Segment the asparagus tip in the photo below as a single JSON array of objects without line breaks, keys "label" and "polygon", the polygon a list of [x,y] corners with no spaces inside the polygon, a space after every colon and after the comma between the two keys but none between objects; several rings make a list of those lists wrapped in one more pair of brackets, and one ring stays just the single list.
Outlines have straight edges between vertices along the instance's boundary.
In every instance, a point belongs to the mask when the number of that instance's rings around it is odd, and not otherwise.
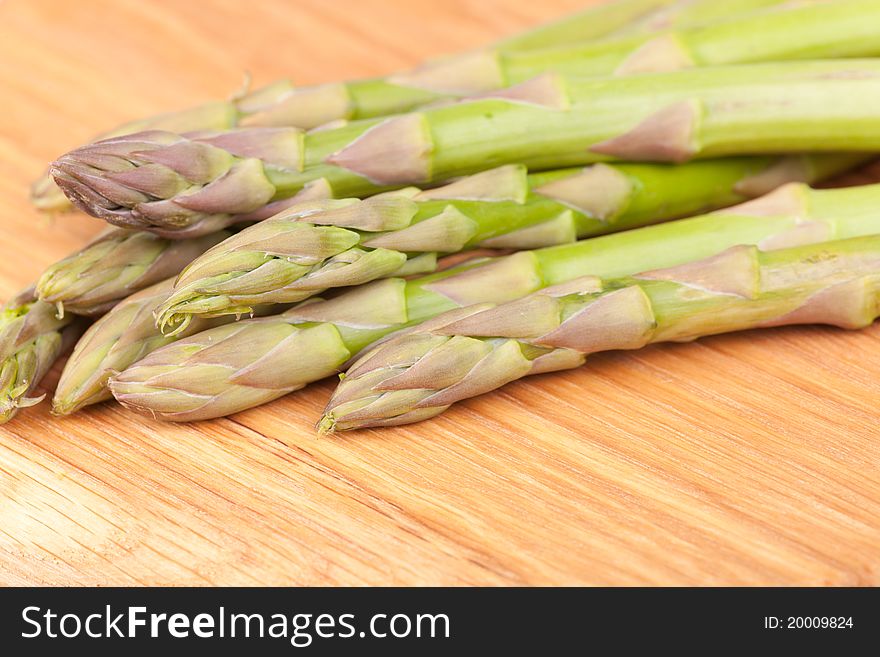
[{"label": "asparagus tip", "polygon": [[166,337],[174,337],[184,331],[189,325],[192,320],[192,315],[188,313],[182,313],[176,312],[172,306],[171,308],[157,311],[154,315],[156,319],[156,325],[162,335]]},{"label": "asparagus tip", "polygon": [[318,437],[322,437],[334,434],[336,430],[336,420],[331,411],[331,413],[324,414],[316,425]]},{"label": "asparagus tip", "polygon": [[31,397],[25,396],[29,386],[26,383],[9,392],[5,399],[0,399],[0,424],[4,424],[12,419],[20,409],[28,408],[36,405],[43,401],[46,396],[45,394]]}]

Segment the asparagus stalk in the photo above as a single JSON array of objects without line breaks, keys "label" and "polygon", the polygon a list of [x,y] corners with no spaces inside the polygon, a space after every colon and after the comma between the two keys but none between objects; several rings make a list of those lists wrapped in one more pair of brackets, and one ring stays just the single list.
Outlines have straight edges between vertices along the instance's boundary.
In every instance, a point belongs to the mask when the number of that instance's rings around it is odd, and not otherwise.
[{"label": "asparagus stalk", "polygon": [[36,299],[33,288],[29,288],[15,297],[0,310],[0,424],[7,422],[22,408],[30,407],[42,400],[43,396],[30,396],[64,349],[79,333],[81,326],[73,317],[58,317],[53,306]]},{"label": "asparagus stalk", "polygon": [[503,303],[584,276],[619,277],[708,257],[737,244],[756,244],[766,250],[880,232],[880,215],[875,211],[880,198],[880,185],[817,191],[795,183],[729,210],[553,247],[463,265],[443,272],[411,280],[392,278],[368,283],[327,301],[307,301],[278,316],[243,321],[199,333],[156,350],[110,380],[113,395],[126,406],[166,420],[189,421],[222,416],[265,403],[338,371],[350,358],[391,333],[426,322],[443,313],[480,303]]},{"label": "asparagus stalk", "polygon": [[[509,165],[461,179],[446,186],[425,191],[409,188],[360,201],[353,199],[298,205],[239,233],[212,248],[182,271],[170,296],[157,310],[158,326],[166,333],[185,327],[192,315],[248,314],[256,304],[297,302],[332,287],[351,286],[394,275],[412,254],[446,254],[481,246],[522,250],[560,244],[731,205],[791,181],[812,182],[852,166],[865,158],[857,155],[730,158],[695,162],[677,166],[650,164],[593,165],[585,169],[569,169],[526,175],[525,166]],[[430,256],[423,264],[432,265],[437,259]]]},{"label": "asparagus stalk", "polygon": [[[617,0],[591,6],[581,11],[496,41],[490,48],[503,52],[521,52],[570,43],[579,43],[607,38],[621,31],[647,33],[668,28],[676,24],[699,24],[723,19],[725,14],[709,8],[717,3],[704,0]],[[749,12],[780,4],[781,0],[734,0],[727,11],[734,12]]]},{"label": "asparagus stalk", "polygon": [[621,278],[583,277],[506,304],[480,304],[436,320],[428,331],[419,329],[375,347],[351,366],[331,399],[319,424],[320,432],[406,424],[438,415],[456,402],[493,390],[527,375],[579,367],[589,354],[607,350],[636,349],[655,342],[692,340],[704,336],[753,328],[808,323],[823,323],[851,329],[867,327],[880,315],[880,235],[763,252],[755,246],[736,246],[707,259]]},{"label": "asparagus stalk", "polygon": [[178,273],[194,259],[229,236],[228,232],[222,231],[191,240],[166,240],[147,232],[114,228],[105,232],[82,250],[67,257],[47,268],[36,285],[36,294],[40,300],[56,306],[60,315],[67,311],[80,315],[92,316],[101,315],[122,299],[137,291]]},{"label": "asparagus stalk", "polygon": [[868,151],[880,148],[880,60],[839,60],[718,67],[619,78],[581,79],[549,74],[490,96],[381,120],[367,120],[307,134],[292,128],[259,128],[190,136],[154,131],[102,141],[63,156],[53,166],[53,175],[71,199],[86,211],[116,224],[150,230],[167,236],[211,233],[323,179],[338,196],[365,196],[393,187],[446,180],[497,165],[519,163],[536,170],[612,160],[683,162],[694,158],[800,151]]},{"label": "asparagus stalk", "polygon": [[[167,279],[129,296],[93,324],[77,343],[62,372],[53,400],[53,413],[66,416],[88,405],[112,398],[106,385],[110,376],[124,369],[155,349],[171,342],[176,338],[164,337],[155,327],[154,312],[159,303],[167,296],[174,280]],[[205,320],[197,318],[176,337],[183,337],[220,324],[223,320]]]},{"label": "asparagus stalk", "polygon": [[[549,70],[575,76],[625,74],[649,70],[674,70],[679,68],[744,62],[831,57],[864,57],[878,54],[877,38],[880,33],[880,4],[875,0],[838,0],[833,2],[782,3],[776,0],[733,0],[707,13],[707,2],[676,2],[647,13],[630,34],[617,39],[561,38],[558,29],[533,33],[529,48],[511,47],[509,43],[431,62],[415,69],[380,78],[335,83],[292,90],[262,110],[258,115],[244,119],[242,125],[294,126],[309,129],[334,121],[373,118],[409,111],[423,104],[502,89]],[[562,22],[573,33],[592,21],[594,10]],[[606,11],[634,13],[634,6],[608,4]]]},{"label": "asparagus stalk", "polygon": [[[497,174],[483,174],[425,194],[420,202],[419,221],[443,211],[450,203],[462,211],[468,211],[479,224],[486,216],[497,218],[497,234],[486,243],[490,246],[509,248],[532,248],[571,239],[573,231],[597,233],[640,225],[663,216],[685,215],[714,205],[726,205],[774,188],[789,179],[819,179],[853,164],[849,156],[762,158],[732,158],[673,167],[662,165],[604,165],[584,171],[564,171],[533,174],[529,179],[532,190],[540,189],[549,197],[540,202],[534,220],[516,219],[521,224],[538,225],[538,230],[511,230],[519,205],[501,200],[504,195],[515,198],[522,196],[522,169],[507,170],[501,179]],[[56,414],[68,414],[109,397],[105,383],[113,373],[121,371],[157,347],[174,341],[168,336],[163,337],[153,328],[153,315],[173,325],[175,340],[198,332],[207,326],[202,320],[190,326],[191,312],[177,312],[186,320],[176,324],[163,319],[174,296],[167,281],[133,297],[95,323],[79,343],[63,372],[53,403]],[[223,312],[253,313],[257,303],[286,303],[298,298],[293,290],[268,293],[279,279],[268,277],[266,295],[247,297],[248,307],[223,308],[216,297],[212,302],[215,316]],[[217,248],[217,261],[204,264],[233,278],[235,262],[241,268],[242,259],[234,255],[230,239]],[[583,203],[570,195],[571,189],[596,188],[607,191],[611,180],[613,195],[601,194],[587,212],[571,207]],[[295,236],[286,257],[296,249],[297,262],[304,261],[303,238]],[[261,248],[280,249],[284,235],[273,233]],[[223,279],[220,274],[215,278],[201,276],[201,285],[206,287]],[[245,254],[245,259],[260,258],[260,250]],[[188,275],[186,271],[175,287],[179,292]],[[468,197],[472,200],[456,204],[455,195]],[[279,262],[294,271],[301,264]],[[382,221],[390,221],[390,214],[381,214]],[[393,266],[401,267],[400,253]],[[203,310],[209,299],[199,300]],[[195,263],[193,268],[204,274],[204,270]],[[349,278],[348,283],[355,284],[359,279]],[[271,227],[272,220],[259,225]],[[247,289],[256,289],[252,281]],[[380,203],[377,210],[387,209]]]},{"label": "asparagus stalk", "polygon": [[[747,15],[787,8],[827,2],[828,0],[740,0],[719,2],[715,0],[679,0],[671,5],[655,9],[627,23],[606,36],[603,40],[613,39],[623,37],[656,33],[667,30],[674,30],[707,25],[718,22],[734,20]],[[544,42],[541,48],[557,45]],[[576,41],[569,40],[568,44]]]},{"label": "asparagus stalk", "polygon": [[838,0],[838,1],[777,6],[770,11],[749,13],[736,18],[689,29],[597,42],[579,43],[519,53],[504,53],[497,58],[503,86],[516,84],[548,71],[575,76],[627,75],[647,72],[670,71],[697,66],[709,66],[790,60],[875,56],[880,54],[877,37],[880,32],[880,2],[876,0]]},{"label": "asparagus stalk", "polygon": [[[696,25],[725,18],[732,12],[743,13],[779,4],[785,0],[736,0],[722,12],[717,11],[715,0],[620,0],[592,7],[568,17],[501,40],[487,50],[499,52],[519,52],[600,38],[622,29],[639,34],[648,33],[678,25]],[[287,125],[309,129],[329,120],[346,117],[354,110],[328,105],[325,85],[295,89],[290,80],[280,80],[263,88],[241,94],[231,99],[128,122],[97,138],[102,139],[149,130],[166,130],[174,132],[229,129],[238,125]],[[50,213],[70,210],[70,203],[48,171],[31,186],[31,200],[37,208]],[[408,91],[417,97],[416,103],[436,98],[436,94],[422,90],[402,88],[402,94]],[[397,111],[411,108],[401,99],[396,102]],[[466,61],[469,55],[460,55]]]}]

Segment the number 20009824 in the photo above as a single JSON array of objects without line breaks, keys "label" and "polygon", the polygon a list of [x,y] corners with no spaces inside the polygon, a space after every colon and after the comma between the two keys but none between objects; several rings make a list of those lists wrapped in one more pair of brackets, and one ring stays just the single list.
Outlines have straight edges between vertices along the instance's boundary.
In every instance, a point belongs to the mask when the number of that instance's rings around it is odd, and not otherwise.
[{"label": "number 20009824", "polygon": [[766,616],[764,619],[764,627],[767,629],[853,629],[853,621],[852,617],[839,616],[840,617],[800,617],[790,616],[786,617]]}]

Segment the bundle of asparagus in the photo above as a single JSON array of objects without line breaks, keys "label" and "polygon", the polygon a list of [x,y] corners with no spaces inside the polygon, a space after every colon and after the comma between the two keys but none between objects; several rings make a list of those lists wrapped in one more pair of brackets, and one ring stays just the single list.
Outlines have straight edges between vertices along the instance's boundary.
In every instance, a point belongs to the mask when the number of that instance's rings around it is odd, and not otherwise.
[{"label": "bundle of asparagus", "polygon": [[[880,54],[880,0],[725,0],[621,0],[470,52],[384,78],[297,88],[285,81],[221,102],[128,124],[57,159],[34,190],[38,208],[63,209],[59,188],[76,207],[116,225],[86,248],[56,264],[0,314],[0,423],[38,399],[31,395],[61,352],[92,320],[64,368],[52,405],[60,416],[113,397],[126,406],[168,421],[215,418],[262,404],[351,366],[319,425],[322,432],[406,423],[437,415],[453,403],[529,374],[578,366],[588,353],[783,323],[824,322],[857,329],[878,315],[880,185],[820,191],[807,187],[869,160],[880,143],[880,60],[864,59]],[[442,256],[479,248],[517,251],[443,268]]]},{"label": "bundle of asparagus", "polygon": [[303,303],[277,316],[244,320],[190,336],[157,349],[109,381],[115,398],[126,406],[166,420],[191,421],[227,415],[270,401],[336,372],[366,347],[400,330],[419,325],[430,330],[433,318],[448,311],[459,311],[475,304],[509,302],[547,287],[558,285],[586,276],[619,277],[700,260],[737,245],[756,244],[765,249],[880,233],[880,185],[817,191],[796,183],[726,211],[603,236],[565,245],[520,252],[500,258],[473,261],[445,271],[414,279],[390,278],[363,285],[324,301]]},{"label": "bundle of asparagus", "polygon": [[813,181],[853,166],[865,156],[845,155],[735,158],[697,162],[674,167],[628,164],[613,165],[597,164],[585,169],[566,169],[527,175],[523,165],[510,165],[469,176],[442,187],[425,190],[414,188],[377,195],[363,201],[351,199],[299,205],[246,229],[195,259],[176,280],[173,291],[158,309],[159,327],[177,330],[186,326],[192,315],[247,314],[255,304],[297,302],[328,288],[357,285],[379,278],[433,266],[435,252],[452,253],[474,247],[525,249],[559,244],[729,205],[736,200],[765,192],[788,180]]}]

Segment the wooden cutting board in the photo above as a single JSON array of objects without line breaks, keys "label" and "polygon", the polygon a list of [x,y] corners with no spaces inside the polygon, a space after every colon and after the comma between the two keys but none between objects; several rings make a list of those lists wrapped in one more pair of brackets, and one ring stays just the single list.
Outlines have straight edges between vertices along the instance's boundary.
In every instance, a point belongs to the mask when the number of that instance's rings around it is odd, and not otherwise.
[{"label": "wooden cutting board", "polygon": [[[161,424],[107,404],[66,419],[52,418],[45,403],[0,428],[0,584],[446,584],[880,585],[880,429],[880,327],[854,334],[823,327],[759,331],[597,357],[579,371],[533,378],[456,407],[440,419],[405,428],[318,439],[312,428],[333,385],[326,381],[278,402],[225,419],[193,425]],[[0,0],[0,294],[5,298],[102,228],[97,220],[74,214],[47,221],[28,206],[27,185],[53,156],[126,119],[226,96],[240,86],[247,70],[258,84],[289,75],[302,84],[380,74],[416,64],[423,58],[470,47],[586,5],[586,0],[263,0],[259,2],[160,0]]]}]

